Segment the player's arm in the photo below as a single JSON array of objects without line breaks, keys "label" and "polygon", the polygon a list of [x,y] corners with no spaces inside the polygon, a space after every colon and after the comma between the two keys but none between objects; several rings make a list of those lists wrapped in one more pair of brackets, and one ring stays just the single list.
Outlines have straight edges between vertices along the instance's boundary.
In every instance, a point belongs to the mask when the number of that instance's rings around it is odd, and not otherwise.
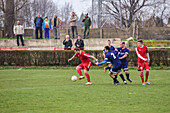
[{"label": "player's arm", "polygon": [[99,63],[97,61],[96,65],[101,65],[107,63],[108,59],[107,54],[105,57],[105,60]]},{"label": "player's arm", "polygon": [[137,56],[141,59],[145,61],[147,61],[147,59],[143,58],[139,53],[137,49],[138,48],[135,48]]},{"label": "player's arm", "polygon": [[68,59],[68,63],[69,62],[74,59],[77,55],[76,53],[72,58]]},{"label": "player's arm", "polygon": [[148,48],[147,49],[146,51],[147,59],[150,63],[150,60]]},{"label": "player's arm", "polygon": [[121,57],[119,57],[119,59],[123,59],[127,57],[129,52],[129,50],[128,50],[124,53],[126,54]]},{"label": "player's arm", "polygon": [[98,62],[98,58],[97,60],[94,56],[90,56],[90,58],[94,59],[97,63]]},{"label": "player's arm", "polygon": [[99,63],[96,63],[96,65],[101,65],[107,63],[107,60],[105,60]]}]

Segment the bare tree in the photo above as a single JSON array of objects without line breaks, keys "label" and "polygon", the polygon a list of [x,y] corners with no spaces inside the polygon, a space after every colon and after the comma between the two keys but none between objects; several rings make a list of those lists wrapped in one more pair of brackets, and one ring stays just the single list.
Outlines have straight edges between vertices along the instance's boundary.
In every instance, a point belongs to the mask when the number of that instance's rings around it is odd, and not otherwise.
[{"label": "bare tree", "polygon": [[61,8],[61,12],[60,10],[61,15],[60,13],[62,20],[63,20],[65,24],[67,24],[70,16],[71,16],[71,12],[73,12],[73,8],[71,3],[67,2],[65,2],[65,3]]},{"label": "bare tree", "polygon": [[[162,1],[156,0],[114,0],[116,1],[112,1],[104,3],[104,4],[106,7],[107,12],[112,15],[115,19],[120,21],[120,18],[122,18],[123,24],[124,26],[129,27],[130,27],[133,22],[134,21],[137,16],[138,18],[139,13],[143,8],[148,6],[152,6],[159,3],[162,3]],[[121,16],[121,12],[122,10],[122,14]],[[120,5],[121,3],[121,7]],[[127,26],[126,24],[127,22]]]}]

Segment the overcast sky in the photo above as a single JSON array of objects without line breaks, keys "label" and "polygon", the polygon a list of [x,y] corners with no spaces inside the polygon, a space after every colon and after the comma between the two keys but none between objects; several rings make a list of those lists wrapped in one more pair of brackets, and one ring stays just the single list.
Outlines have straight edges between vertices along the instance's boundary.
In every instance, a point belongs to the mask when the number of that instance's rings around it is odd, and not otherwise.
[{"label": "overcast sky", "polygon": [[62,4],[63,6],[65,2],[68,2],[72,3],[74,11],[74,13],[75,11],[77,15],[80,16],[82,12],[85,13],[87,13],[87,9],[91,6],[91,1],[93,0],[53,0],[53,1],[62,6]]}]

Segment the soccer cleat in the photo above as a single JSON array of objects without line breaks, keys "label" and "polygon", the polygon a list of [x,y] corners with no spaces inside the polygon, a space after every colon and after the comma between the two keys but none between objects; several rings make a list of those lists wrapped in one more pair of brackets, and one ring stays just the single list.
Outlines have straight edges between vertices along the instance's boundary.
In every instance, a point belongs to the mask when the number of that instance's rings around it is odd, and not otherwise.
[{"label": "soccer cleat", "polygon": [[115,85],[119,85],[119,83],[112,83]]},{"label": "soccer cleat", "polygon": [[126,79],[131,83],[132,83],[132,80],[130,79]]},{"label": "soccer cleat", "polygon": [[104,66],[104,71],[106,74],[106,68]]},{"label": "soccer cleat", "polygon": [[150,84],[146,79],[145,82],[148,84],[146,85],[150,85]]},{"label": "soccer cleat", "polygon": [[114,82],[113,80],[113,84],[115,85],[119,85],[119,81]]},{"label": "soccer cleat", "polygon": [[128,82],[124,81],[123,80],[124,84],[128,84],[126,83]]},{"label": "soccer cleat", "polygon": [[80,76],[79,79],[79,80],[84,79],[84,76]]},{"label": "soccer cleat", "polygon": [[145,85],[145,83],[142,83],[142,85]]},{"label": "soccer cleat", "polygon": [[92,85],[92,83],[91,82],[87,82],[86,85]]}]

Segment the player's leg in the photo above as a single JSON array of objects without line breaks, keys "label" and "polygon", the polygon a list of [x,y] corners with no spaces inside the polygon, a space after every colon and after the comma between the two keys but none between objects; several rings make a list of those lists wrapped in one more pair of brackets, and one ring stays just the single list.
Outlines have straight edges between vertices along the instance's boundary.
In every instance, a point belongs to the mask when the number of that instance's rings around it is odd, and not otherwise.
[{"label": "player's leg", "polygon": [[83,69],[82,64],[81,64],[76,67],[77,73],[81,76],[79,77],[80,81],[82,79],[84,79],[84,77],[81,71],[82,67]]},{"label": "player's leg", "polygon": [[143,70],[140,71],[140,76],[142,81],[142,85],[145,85],[143,73]]},{"label": "player's leg", "polygon": [[84,74],[86,75],[87,81],[86,85],[91,85],[92,84],[90,80],[90,75],[88,74],[88,70],[84,69]]},{"label": "player's leg", "polygon": [[[109,73],[109,75],[113,80],[113,84],[118,85],[119,83],[119,81],[117,79],[117,75],[118,73],[116,69],[114,68],[112,68]],[[113,76],[113,74],[114,74],[114,75]]]},{"label": "player's leg", "polygon": [[112,66],[110,62],[106,63],[109,65],[106,67],[104,67],[104,73],[105,71],[105,74],[108,69],[110,72],[111,66]]},{"label": "player's leg", "polygon": [[86,76],[88,83],[87,81],[86,85],[91,85],[92,84],[90,80],[90,74],[89,76],[88,72],[91,66],[91,62],[88,62],[83,64],[84,66],[84,73]]},{"label": "player's leg", "polygon": [[132,81],[129,77],[128,66],[128,62],[125,62],[123,69],[126,75],[127,80],[130,82],[132,82]]},{"label": "player's leg", "polygon": [[142,85],[145,85],[143,73],[144,65],[142,62],[140,65],[139,63],[138,71],[140,71],[140,76],[142,81]]},{"label": "player's leg", "polygon": [[120,71],[119,75],[123,81],[125,83],[123,84],[127,84],[127,83],[122,73]]},{"label": "player's leg", "polygon": [[146,75],[145,82],[148,84],[146,85],[150,85],[150,84],[148,80],[149,72],[149,63],[147,62],[144,63],[144,67],[146,71],[145,77]]},{"label": "player's leg", "polygon": [[129,77],[129,74],[128,69],[126,72],[125,70],[126,77],[129,82],[133,82],[132,81]]},{"label": "player's leg", "polygon": [[145,83],[146,81],[147,85],[151,85],[150,84],[148,80],[149,73],[149,69],[146,69],[146,74]]}]

